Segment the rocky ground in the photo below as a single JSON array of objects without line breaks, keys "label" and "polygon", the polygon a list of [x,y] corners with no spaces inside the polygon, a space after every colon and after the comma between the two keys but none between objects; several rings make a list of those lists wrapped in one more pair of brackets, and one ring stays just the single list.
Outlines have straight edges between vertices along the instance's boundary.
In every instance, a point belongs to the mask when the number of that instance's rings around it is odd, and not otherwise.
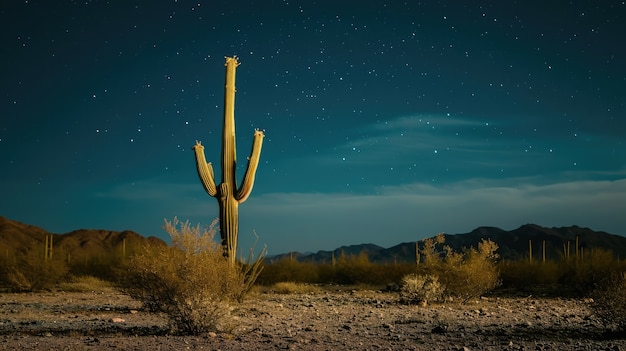
[{"label": "rocky ground", "polygon": [[53,292],[18,294],[0,293],[0,350],[182,350],[188,349],[221,350],[278,350],[283,349],[306,350],[626,350],[626,337],[607,333],[607,327],[594,316],[589,308],[590,301],[572,299],[490,296],[462,305],[455,303],[436,304],[423,307],[398,304],[398,294],[367,290],[333,290],[304,294],[255,293],[243,303],[233,307],[230,318],[232,329],[230,333],[213,333],[192,337],[168,335],[164,317],[144,312],[139,303],[113,290],[87,293]]}]

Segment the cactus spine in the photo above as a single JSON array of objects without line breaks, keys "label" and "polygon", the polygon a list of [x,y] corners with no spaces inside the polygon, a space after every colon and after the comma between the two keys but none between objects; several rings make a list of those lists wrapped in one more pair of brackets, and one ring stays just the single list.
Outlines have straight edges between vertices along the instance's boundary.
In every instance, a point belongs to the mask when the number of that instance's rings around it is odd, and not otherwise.
[{"label": "cactus spine", "polygon": [[240,187],[237,187],[236,176],[236,155],[234,109],[235,93],[235,71],[239,63],[236,57],[226,57],[226,69],[223,126],[221,159],[222,177],[222,182],[216,186],[212,164],[206,162],[203,145],[197,140],[194,150],[198,174],[205,190],[209,195],[217,199],[219,206],[219,215],[221,242],[224,249],[224,255],[228,258],[231,265],[235,265],[237,250],[238,228],[238,206],[246,200],[252,191],[255,175],[259,160],[264,133],[258,129],[254,132],[252,148],[245,174]]}]

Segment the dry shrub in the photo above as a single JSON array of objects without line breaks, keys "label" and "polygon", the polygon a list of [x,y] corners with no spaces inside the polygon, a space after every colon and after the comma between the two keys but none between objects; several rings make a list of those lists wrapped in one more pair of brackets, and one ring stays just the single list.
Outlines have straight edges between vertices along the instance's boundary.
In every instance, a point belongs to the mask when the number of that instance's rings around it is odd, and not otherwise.
[{"label": "dry shrub", "polygon": [[500,284],[499,273],[496,262],[498,256],[495,252],[499,246],[492,241],[483,239],[478,245],[478,248],[470,248],[464,251],[462,255],[449,253],[444,264],[447,270],[445,283],[449,293],[454,296],[461,298],[462,302],[466,302],[473,298],[478,297],[494,289]]},{"label": "dry shrub", "polygon": [[240,266],[232,267],[224,256],[221,246],[214,241],[216,221],[208,229],[201,230],[200,226],[190,227],[189,222],[181,223],[175,217],[173,222],[165,221],[165,229],[171,236],[173,246],[149,245],[129,259],[122,268],[119,280],[122,291],[139,300],[151,311],[165,313],[169,319],[174,332],[179,334],[196,335],[211,331],[219,331],[228,326],[229,306],[231,302],[239,300],[244,293],[247,285]]},{"label": "dry shrub", "polygon": [[319,273],[320,269],[320,265],[308,262],[301,262],[288,258],[284,258],[280,260],[266,264],[261,275],[259,276],[258,283],[265,285],[271,285],[280,282],[284,282],[286,281],[300,283],[317,283],[320,279]]},{"label": "dry shrub", "polygon": [[611,280],[622,271],[624,266],[615,257],[611,251],[597,248],[592,248],[577,257],[564,257],[558,261],[535,261],[523,260],[503,262],[499,265],[503,284],[507,287],[527,292],[538,291],[563,296],[587,296],[600,285]]},{"label": "dry shrub", "polygon": [[433,238],[425,239],[423,248],[419,251],[424,261],[418,268],[418,272],[427,275],[435,275],[445,288],[445,294],[451,297],[460,298],[463,304],[473,298],[478,297],[492,290],[500,284],[499,273],[496,263],[498,256],[495,252],[499,246],[492,241],[483,239],[476,248],[472,247],[464,249],[460,252],[455,252],[448,246],[444,246],[442,252],[437,251],[437,247],[446,241],[442,233]]},{"label": "dry shrub", "polygon": [[0,263],[0,285],[12,291],[34,291],[53,288],[57,283],[67,280],[68,275],[68,269],[63,259],[58,255],[48,259],[44,258],[43,252],[39,253],[32,250],[22,253],[20,253],[13,257],[3,257]]},{"label": "dry shrub", "polygon": [[444,288],[440,283],[438,277],[434,275],[429,275],[409,274],[402,278],[400,293],[401,301],[408,304],[415,303],[426,303],[429,301],[434,301],[438,300],[443,296]]},{"label": "dry shrub", "polygon": [[562,262],[562,272],[558,282],[564,286],[572,289],[580,295],[585,295],[594,290],[596,286],[603,284],[608,281],[621,274],[619,261],[616,260],[612,251],[595,248],[590,250],[586,255],[568,259]]},{"label": "dry shrub", "polygon": [[334,282],[338,284],[344,284],[349,285],[362,283],[366,284],[370,284],[374,282],[375,278],[374,272],[376,268],[375,264],[369,261],[368,255],[363,252],[357,255],[347,255],[342,253],[333,268],[333,274]]},{"label": "dry shrub", "polygon": [[544,290],[556,289],[560,278],[561,265],[555,261],[538,262],[536,261],[531,263],[527,260],[500,262],[499,267],[503,286],[521,291],[528,292],[538,289]]},{"label": "dry shrub", "polygon": [[622,272],[620,275],[616,274],[612,279],[608,279],[602,283],[591,293],[594,301],[592,308],[596,313],[605,323],[609,327],[613,328],[620,333],[626,333],[626,273]]}]

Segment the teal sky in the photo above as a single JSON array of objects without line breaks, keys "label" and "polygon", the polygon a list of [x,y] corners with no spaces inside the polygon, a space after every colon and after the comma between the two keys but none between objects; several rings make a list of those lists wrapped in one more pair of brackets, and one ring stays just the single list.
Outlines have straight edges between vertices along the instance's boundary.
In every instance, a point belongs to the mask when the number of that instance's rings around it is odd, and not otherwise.
[{"label": "teal sky", "polygon": [[166,238],[162,219],[178,218],[205,225],[217,217],[217,202],[205,193],[196,174],[192,146],[201,139],[208,160],[219,166],[225,56],[239,56],[235,113],[239,170],[242,177],[255,128],[264,130],[266,135],[252,195],[240,208],[240,248],[247,250],[257,233],[271,253],[332,249],[342,245],[373,243],[386,247],[440,233],[466,233],[479,226],[496,226],[509,230],[527,223],[558,227],[576,225],[626,236],[626,68],[622,33],[626,33],[626,4],[617,1],[583,2],[439,1],[435,2],[277,1],[193,1],[91,1],[10,1],[0,6],[2,52],[0,70],[0,215],[59,233],[84,228],[132,231]]}]

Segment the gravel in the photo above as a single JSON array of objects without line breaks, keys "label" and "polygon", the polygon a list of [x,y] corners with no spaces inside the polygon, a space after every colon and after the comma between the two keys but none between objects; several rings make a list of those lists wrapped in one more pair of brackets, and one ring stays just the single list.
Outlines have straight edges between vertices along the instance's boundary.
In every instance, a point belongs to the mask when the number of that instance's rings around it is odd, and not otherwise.
[{"label": "gravel", "polygon": [[453,302],[421,306],[400,304],[397,293],[364,290],[326,289],[322,292],[303,294],[256,293],[241,303],[233,306],[228,317],[229,331],[213,332],[198,336],[177,336],[169,334],[165,317],[142,310],[138,302],[112,289],[107,291],[85,293],[51,292],[20,294],[0,293],[0,349],[7,350],[189,350],[453,350],[626,350],[626,335],[615,333],[594,316],[590,308],[591,300],[536,297],[484,297],[463,305]]}]

